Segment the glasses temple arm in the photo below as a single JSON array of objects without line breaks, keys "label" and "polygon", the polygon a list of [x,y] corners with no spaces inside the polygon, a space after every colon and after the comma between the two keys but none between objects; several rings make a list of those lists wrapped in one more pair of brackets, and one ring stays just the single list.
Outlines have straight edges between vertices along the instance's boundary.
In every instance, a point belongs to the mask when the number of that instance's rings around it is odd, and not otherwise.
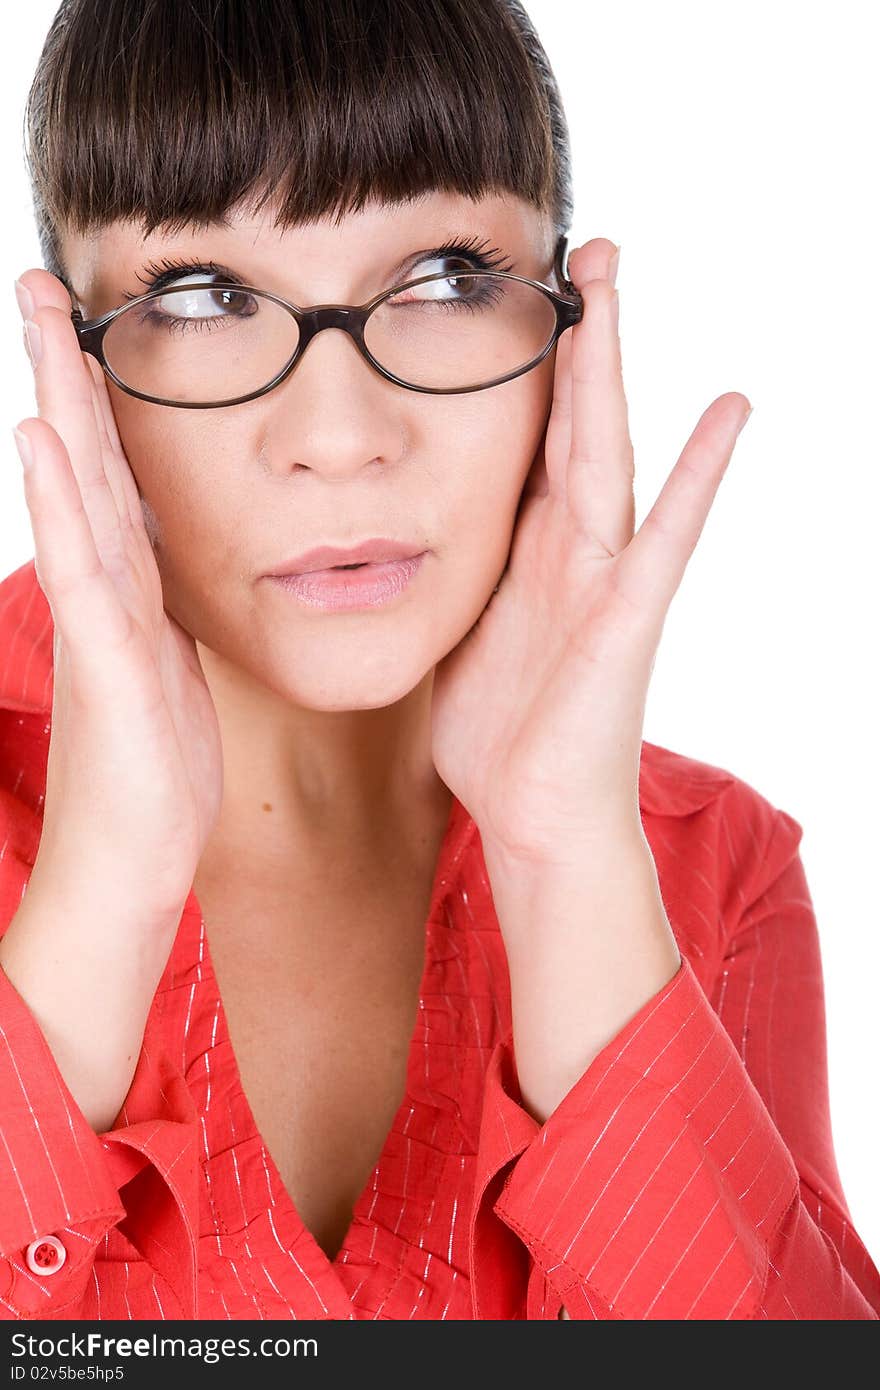
[{"label": "glasses temple arm", "polygon": [[554,270],[559,284],[564,292],[571,294],[578,294],[577,288],[567,275],[565,265],[567,254],[568,238],[566,233],[559,237],[556,248]]}]

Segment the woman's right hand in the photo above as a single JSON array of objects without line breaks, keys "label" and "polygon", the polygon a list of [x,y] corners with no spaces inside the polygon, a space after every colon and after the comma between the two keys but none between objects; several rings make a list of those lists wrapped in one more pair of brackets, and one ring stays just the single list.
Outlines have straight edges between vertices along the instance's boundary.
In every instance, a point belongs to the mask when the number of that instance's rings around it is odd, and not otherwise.
[{"label": "woman's right hand", "polygon": [[19,279],[35,302],[31,317],[39,329],[42,350],[34,368],[38,417],[23,419],[17,427],[30,443],[34,465],[25,472],[25,493],[34,537],[36,574],[54,620],[54,690],[42,837],[34,873],[112,907],[128,903],[144,923],[178,921],[206,842],[219,814],[223,784],[220,727],[193,638],[164,609],[162,584],[145,525],[136,483],[122,448],[102,368],[81,350],[71,320],[69,295],[60,281],[44,269],[30,269]]}]

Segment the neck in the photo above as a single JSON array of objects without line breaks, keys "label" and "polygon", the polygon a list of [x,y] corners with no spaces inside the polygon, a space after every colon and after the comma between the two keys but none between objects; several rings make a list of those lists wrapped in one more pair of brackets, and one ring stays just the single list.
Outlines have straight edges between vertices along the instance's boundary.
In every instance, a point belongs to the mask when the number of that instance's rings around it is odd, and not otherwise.
[{"label": "neck", "polygon": [[247,679],[215,653],[199,644],[199,654],[220,722],[224,767],[224,791],[221,812],[204,855],[204,865],[229,863],[230,853],[271,871],[283,865],[327,862],[327,854],[366,862],[394,847],[415,856],[438,849],[451,807],[452,794],[437,774],[431,754],[431,706],[433,670],[399,702],[377,709],[326,712],[297,706]]}]

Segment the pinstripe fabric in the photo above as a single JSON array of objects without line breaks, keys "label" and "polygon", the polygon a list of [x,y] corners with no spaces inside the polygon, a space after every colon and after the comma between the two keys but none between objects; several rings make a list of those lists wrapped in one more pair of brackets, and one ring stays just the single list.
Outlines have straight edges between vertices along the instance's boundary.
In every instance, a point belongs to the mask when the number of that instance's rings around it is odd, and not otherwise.
[{"label": "pinstripe fabric", "polygon": [[[640,771],[640,805],[666,908],[684,960],[678,972],[604,1048],[542,1126],[522,1107],[517,1085],[507,967],[477,830],[462,804],[453,802],[431,894],[419,1012],[410,1047],[404,1096],[342,1246],[331,1262],[304,1226],[256,1127],[236,1065],[199,902],[191,892],[149,1015],[132,1085],[111,1130],[96,1135],[69,1092],[33,1014],[0,969],[0,1313],[4,1318],[199,1319],[557,1319],[563,1304],[572,1319],[874,1319],[880,1316],[880,1276],[854,1229],[836,1167],[829,1122],[822,978],[818,934],[799,850],[801,826],[744,782],[719,769],[645,742]],[[51,705],[52,624],[31,561],[0,583],[0,926],[4,931],[21,901],[39,842]],[[68,1257],[56,1274],[34,1274],[25,1259],[29,1243],[49,1233],[62,1241]]]}]

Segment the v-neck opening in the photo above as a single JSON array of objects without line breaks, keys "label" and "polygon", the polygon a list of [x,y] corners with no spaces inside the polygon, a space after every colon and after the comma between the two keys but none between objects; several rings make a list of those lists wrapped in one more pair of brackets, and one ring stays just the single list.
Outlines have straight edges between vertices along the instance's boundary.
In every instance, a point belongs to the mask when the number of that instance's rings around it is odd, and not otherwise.
[{"label": "v-neck opening", "polygon": [[[271,1189],[281,1197],[274,1205],[283,1207],[309,1249],[316,1264],[335,1277],[339,1287],[343,1287],[338,1269],[351,1249],[350,1240],[355,1229],[368,1215],[368,1210],[374,1199],[377,1176],[388,1153],[392,1137],[405,1123],[416,1081],[423,1073],[423,1045],[420,1038],[421,1017],[432,976],[437,965],[436,932],[444,900],[452,888],[461,856],[475,828],[474,823],[463,805],[453,793],[446,825],[435,865],[425,929],[424,955],[414,1024],[409,1037],[403,1093],[381,1147],[363,1188],[353,1205],[351,1219],[336,1253],[331,1259],[301,1215],[258,1125],[245,1089],[229,1026],[200,903],[194,887],[190,890],[183,916],[198,925],[201,933],[200,963],[203,980],[209,990],[211,1007],[216,1015],[216,1045],[225,1042],[228,1053],[228,1071],[251,1136],[260,1146],[271,1182]],[[166,977],[171,977],[174,967],[173,951],[166,970]],[[159,990],[167,983],[164,976]]]}]

